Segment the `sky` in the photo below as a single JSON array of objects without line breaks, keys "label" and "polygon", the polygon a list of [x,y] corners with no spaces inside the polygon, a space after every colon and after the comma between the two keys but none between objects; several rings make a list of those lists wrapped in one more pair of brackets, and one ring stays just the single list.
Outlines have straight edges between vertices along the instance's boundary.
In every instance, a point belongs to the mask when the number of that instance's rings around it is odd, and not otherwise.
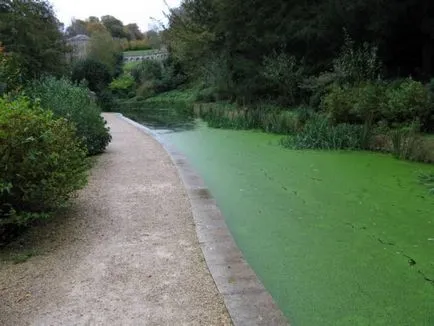
[{"label": "sky", "polygon": [[[137,23],[142,31],[148,30],[152,23],[151,17],[164,22],[165,18],[163,12],[169,11],[163,0],[72,0],[49,0],[55,10],[57,17],[66,27],[70,25],[72,18],[80,19],[84,19],[90,16],[95,16],[100,17],[104,15],[111,15],[121,20],[125,25],[129,23]],[[176,7],[180,5],[181,0],[165,0],[170,7]]]}]

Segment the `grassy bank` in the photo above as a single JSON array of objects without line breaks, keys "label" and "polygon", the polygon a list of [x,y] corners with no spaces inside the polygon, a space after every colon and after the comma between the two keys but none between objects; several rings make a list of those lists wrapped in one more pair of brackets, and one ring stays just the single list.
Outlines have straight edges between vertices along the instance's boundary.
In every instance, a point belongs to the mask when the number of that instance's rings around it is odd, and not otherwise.
[{"label": "grassy bank", "polygon": [[346,123],[334,124],[327,115],[308,107],[299,107],[290,109],[264,104],[259,104],[253,107],[244,107],[231,103],[221,101],[219,102],[205,103],[198,100],[200,92],[191,89],[175,90],[144,99],[139,97],[118,102],[119,111],[131,116],[143,116],[143,110],[177,108],[179,118],[193,115],[206,121],[210,127],[227,129],[248,130],[257,130],[282,135],[281,145],[288,148],[298,149],[351,150],[366,150],[386,153],[390,153],[397,158],[428,163],[434,163],[434,136],[429,134],[423,134],[410,126],[391,128],[367,123],[361,124],[350,124]]}]

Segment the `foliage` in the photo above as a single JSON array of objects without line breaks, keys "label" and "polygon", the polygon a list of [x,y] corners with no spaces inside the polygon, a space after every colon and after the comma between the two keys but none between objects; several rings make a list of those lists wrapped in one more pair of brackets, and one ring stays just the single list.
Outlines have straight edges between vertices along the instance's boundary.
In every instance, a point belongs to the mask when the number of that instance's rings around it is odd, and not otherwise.
[{"label": "foliage", "polygon": [[160,62],[148,60],[131,67],[131,75],[138,86],[137,89],[137,96],[149,97],[155,94],[166,92],[174,89],[184,83],[185,79],[182,74],[177,73],[175,67],[170,64],[170,62]]},{"label": "foliage", "polygon": [[118,68],[117,66],[119,59],[122,55],[122,50],[120,45],[117,41],[113,39],[109,32],[105,31],[103,32],[96,32],[92,34],[89,45],[89,53],[88,58],[95,61],[99,62],[103,64],[108,68],[111,75],[115,75]]},{"label": "foliage", "polygon": [[106,15],[101,17],[101,21],[109,33],[112,38],[124,38],[128,37],[128,33],[124,28],[123,22],[118,19],[110,15]]},{"label": "foliage", "polygon": [[335,84],[330,90],[328,94],[324,97],[322,103],[322,107],[332,120],[337,123],[348,122],[354,120],[354,117],[350,114],[355,104],[356,99],[354,97],[354,88],[348,87],[342,87]]},{"label": "foliage", "polygon": [[233,84],[231,81],[232,76],[228,66],[227,65],[227,59],[223,56],[216,56],[214,55],[209,57],[202,67],[202,70],[200,71],[202,88],[200,97],[201,95],[213,101],[217,101],[221,100],[232,99],[234,93]]},{"label": "foliage", "polygon": [[295,57],[282,52],[273,52],[270,56],[265,56],[263,64],[263,74],[273,93],[281,98],[279,104],[292,106],[299,103],[300,93],[299,85],[300,85],[304,78],[305,73],[303,68],[303,64],[297,61]]},{"label": "foliage", "polygon": [[123,50],[128,51],[138,51],[151,50],[152,48],[148,42],[149,41],[143,40],[133,40],[128,42],[128,47]]},{"label": "foliage", "polygon": [[287,137],[282,140],[283,146],[299,149],[322,149],[333,150],[342,149],[362,149],[366,147],[368,135],[364,132],[364,127],[360,125],[340,124],[332,125],[328,119],[322,116],[316,116],[307,122],[307,123],[301,132],[292,137]]},{"label": "foliage", "polygon": [[115,79],[110,83],[109,87],[114,93],[118,95],[123,96],[127,95],[133,88],[135,84],[135,81],[131,74],[125,73],[127,74],[123,74],[116,79]]},{"label": "foliage", "polygon": [[21,72],[19,67],[14,57],[6,54],[3,47],[2,48],[0,42],[0,96],[5,93],[20,89],[19,88],[21,83]]},{"label": "foliage", "polygon": [[39,100],[42,107],[53,111],[56,117],[64,117],[75,125],[77,137],[83,142],[87,149],[89,155],[94,155],[103,152],[107,146],[111,139],[106,123],[100,115],[101,111],[90,97],[88,89],[82,86],[76,86],[66,79],[62,79],[58,80],[52,77],[48,77],[33,83],[32,87],[28,89],[28,93],[34,98]]},{"label": "foliage", "polygon": [[47,217],[50,212],[63,205],[74,192],[85,185],[87,164],[85,158],[85,150],[75,136],[75,128],[63,118],[56,119],[50,111],[41,109],[38,104],[32,104],[28,99],[19,98],[11,102],[0,98],[0,160],[2,168],[0,175],[0,234],[7,232],[9,225],[26,225],[34,220]]},{"label": "foliage", "polygon": [[402,81],[389,83],[379,82],[366,82],[360,83],[354,86],[341,86],[333,85],[323,99],[322,103],[322,107],[335,122],[356,123],[363,123],[371,119],[373,122],[386,121],[389,126],[400,125],[409,125],[416,117],[422,123],[422,127],[426,129],[430,119],[434,112],[430,103],[428,91],[422,83],[410,79],[406,79]]},{"label": "foliage", "polygon": [[339,56],[333,60],[333,72],[335,76],[335,81],[339,84],[358,84],[365,81],[372,81],[380,77],[382,66],[378,56],[378,48],[367,43],[364,43],[361,47],[357,48],[354,42],[349,35],[345,31],[345,41]]},{"label": "foliage", "polygon": [[385,119],[392,123],[410,123],[417,117],[422,124],[425,124],[434,112],[433,108],[430,104],[428,91],[422,83],[409,79],[407,79],[398,84],[388,88],[387,93],[387,110],[384,114]]},{"label": "foliage", "polygon": [[131,71],[131,74],[137,84],[140,84],[149,81],[160,79],[162,75],[162,66],[159,62],[148,60],[144,61],[143,61],[139,64],[133,67]]},{"label": "foliage", "polygon": [[[181,7],[170,11],[168,30],[163,35],[174,60],[178,62],[191,81],[196,82],[204,81],[201,71],[211,58],[222,58],[224,63],[220,67],[231,92],[227,98],[244,104],[268,99],[270,93],[264,82],[264,58],[274,57],[275,65],[286,66],[281,62],[302,61],[303,65],[289,65],[290,69],[280,71],[297,75],[299,69],[304,70],[306,77],[316,76],[308,83],[313,88],[311,105],[319,105],[319,97],[325,92],[324,87],[330,86],[329,82],[354,85],[364,81],[376,81],[380,75],[392,78],[410,75],[422,80],[434,73],[432,40],[434,36],[434,25],[430,13],[434,8],[434,4],[428,1],[407,0],[402,2],[369,0],[343,1],[328,0],[310,1],[287,1],[281,0],[257,1],[225,0],[193,0],[182,2]],[[275,83],[273,98],[290,102],[295,88],[285,88],[285,83]],[[205,88],[212,87],[218,92],[220,87],[205,82]],[[297,105],[307,101],[303,93]],[[285,81],[291,85],[294,76]],[[274,74],[276,81],[283,76]],[[336,52],[341,54],[336,59]],[[315,78],[321,78],[316,83]]]},{"label": "foliage", "polygon": [[126,36],[128,40],[133,41],[138,40],[142,40],[144,36],[143,37],[143,33],[140,30],[139,26],[135,23],[129,23],[131,24],[127,24],[124,28],[124,32],[125,31],[127,35]]},{"label": "foliage", "polygon": [[330,88],[328,93],[324,97],[322,101],[322,107],[332,120],[337,123],[363,123],[369,120],[376,121],[383,118],[385,110],[387,111],[386,85],[380,82],[366,82],[353,86],[342,86],[334,85]]},{"label": "foliage", "polygon": [[112,78],[108,67],[104,64],[102,62],[91,59],[87,59],[81,60],[75,63],[72,68],[72,80],[78,83],[84,80],[87,82],[89,89],[95,92],[99,93],[108,86]]},{"label": "foliage", "polygon": [[13,62],[17,65],[12,69],[15,71],[19,69],[21,77],[21,81],[24,81],[39,77],[44,74],[52,74],[59,75],[65,71],[66,65],[65,55],[66,51],[66,45],[60,31],[60,24],[56,17],[50,4],[46,1],[32,0],[4,0],[0,2],[0,40],[5,48],[5,52],[13,58]]},{"label": "foliage", "polygon": [[115,98],[113,94],[110,89],[106,88],[97,94],[97,100],[96,102],[98,106],[99,107],[104,111],[110,112],[114,107],[115,105]]}]

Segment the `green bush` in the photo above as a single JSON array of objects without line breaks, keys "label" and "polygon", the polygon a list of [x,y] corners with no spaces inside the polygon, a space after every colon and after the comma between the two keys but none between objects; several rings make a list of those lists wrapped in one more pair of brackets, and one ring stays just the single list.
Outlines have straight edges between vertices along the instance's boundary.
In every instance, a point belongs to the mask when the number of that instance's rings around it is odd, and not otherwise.
[{"label": "green bush", "polygon": [[352,95],[354,98],[353,106],[351,109],[351,113],[357,123],[364,123],[368,121],[377,121],[382,118],[382,112],[387,104],[386,101],[386,86],[388,86],[383,83],[378,81],[376,82],[369,82],[360,84],[354,88]]},{"label": "green bush", "polygon": [[327,95],[323,99],[321,105],[322,109],[326,112],[331,120],[336,123],[345,123],[356,120],[352,112],[355,105],[355,89],[352,87],[344,87],[336,85],[333,85]]},{"label": "green bush", "polygon": [[124,97],[128,95],[133,88],[135,84],[134,78],[130,75],[132,74],[125,73],[120,76],[112,81],[109,86],[109,87],[113,92],[115,95],[122,96]]},{"label": "green bush", "polygon": [[430,104],[428,90],[422,83],[408,79],[397,82],[391,82],[387,84],[379,81],[362,83],[352,86],[342,86],[334,85],[324,97],[322,101],[322,108],[335,123],[363,123],[370,119],[373,122],[386,121],[389,126],[402,125],[408,125],[417,117],[426,131],[427,124],[433,113],[432,105]]},{"label": "green bush", "polygon": [[384,111],[387,106],[386,92],[386,88],[384,84],[380,82],[369,82],[365,83],[362,83],[355,86],[341,86],[335,85],[331,87],[329,93],[323,98],[322,107],[332,120],[337,123],[355,123],[359,124],[364,123],[369,120],[372,121],[377,121],[381,118]]},{"label": "green bush", "polygon": [[427,88],[421,83],[411,79],[407,79],[399,83],[390,84],[386,92],[387,100],[387,105],[383,111],[384,118],[390,123],[405,124],[409,124],[416,118],[418,118],[422,125],[423,128],[433,113],[429,99],[429,94]]},{"label": "green bush", "polygon": [[93,59],[85,59],[76,62],[72,68],[72,81],[79,83],[86,79],[89,89],[97,93],[98,94],[106,88],[107,88],[112,79],[112,77],[109,68],[103,63]]},{"label": "green bush", "polygon": [[52,77],[48,77],[33,83],[27,90],[28,94],[35,99],[39,100],[42,107],[53,111],[56,117],[63,117],[75,124],[78,138],[84,143],[90,155],[98,154],[104,151],[111,139],[111,137],[105,121],[101,116],[101,112],[95,102],[90,98],[88,89],[82,86],[77,86],[65,78],[58,80]]},{"label": "green bush", "polygon": [[5,99],[0,99],[0,162],[1,169],[0,176],[0,237],[4,238],[6,233],[12,225],[24,226],[34,220],[47,217],[50,212],[63,205],[74,192],[85,185],[87,176],[86,171],[88,165],[85,158],[86,152],[82,145],[76,138],[74,126],[65,119],[56,119],[51,111],[40,109],[38,104],[32,104],[27,98],[19,98],[11,103]]},{"label": "green bush", "polygon": [[364,149],[367,143],[368,136],[366,133],[365,128],[361,125],[342,124],[332,125],[326,117],[320,116],[316,116],[309,120],[301,132],[292,137],[286,137],[282,140],[282,144],[287,147],[298,149],[325,149],[329,150],[346,149]]},{"label": "green bush", "polygon": [[154,81],[162,78],[162,66],[160,62],[153,61],[147,60],[149,61],[143,61],[139,64],[135,66],[131,69],[131,74],[137,84],[142,84],[146,82]]}]

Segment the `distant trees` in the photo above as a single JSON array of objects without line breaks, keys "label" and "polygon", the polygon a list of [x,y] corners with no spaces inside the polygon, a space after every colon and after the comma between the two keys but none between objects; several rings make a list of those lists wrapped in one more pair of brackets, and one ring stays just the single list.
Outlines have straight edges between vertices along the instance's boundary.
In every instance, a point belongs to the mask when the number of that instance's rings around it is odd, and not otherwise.
[{"label": "distant trees", "polygon": [[111,15],[105,15],[100,18],[92,16],[84,20],[76,19],[72,20],[71,25],[66,28],[65,35],[69,38],[81,34],[91,37],[93,33],[97,33],[101,35],[108,33],[112,38],[118,40],[124,50],[144,50],[161,47],[162,41],[161,32],[155,30],[151,30],[144,33],[140,30],[139,26],[135,23],[124,25],[122,21]]},{"label": "distant trees", "polygon": [[106,15],[101,17],[101,22],[105,27],[112,37],[117,38],[125,38],[127,37],[127,33],[122,22],[123,21],[121,21],[114,17],[109,15]]},{"label": "distant trees", "polygon": [[173,57],[188,71],[196,76],[214,65],[218,59],[221,73],[229,77],[234,96],[252,100],[269,92],[258,68],[262,65],[264,57],[276,51],[303,62],[303,68],[306,74],[315,75],[332,68],[334,60],[338,55],[347,34],[358,44],[368,43],[376,46],[384,66],[385,77],[405,77],[409,75],[424,80],[428,79],[434,72],[434,2],[427,0],[370,0],[338,1],[334,0],[300,1],[270,0],[266,1],[240,0],[191,0],[182,2],[181,8],[171,11],[166,38]]}]

